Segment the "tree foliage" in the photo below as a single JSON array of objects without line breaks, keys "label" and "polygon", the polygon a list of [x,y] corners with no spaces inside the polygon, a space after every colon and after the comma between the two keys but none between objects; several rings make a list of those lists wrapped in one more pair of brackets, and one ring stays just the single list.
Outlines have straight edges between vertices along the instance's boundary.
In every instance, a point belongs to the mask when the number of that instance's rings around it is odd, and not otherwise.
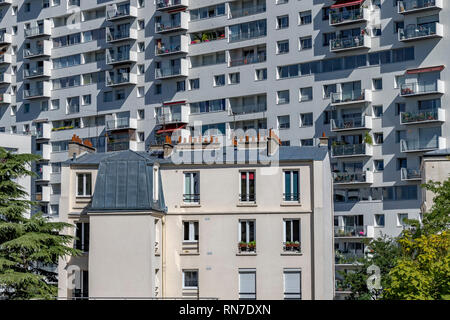
[{"label": "tree foliage", "polygon": [[16,154],[8,152],[0,147],[0,294],[9,299],[49,299],[57,296],[57,287],[52,284],[56,279],[56,275],[47,268],[58,263],[58,258],[68,255],[78,255],[79,251],[70,247],[73,237],[60,234],[63,229],[73,225],[57,222],[51,222],[40,213],[29,218],[25,215],[36,204],[26,199],[28,194],[16,180],[28,176],[34,176],[33,172],[29,169],[33,161],[39,160],[39,156],[31,154]]}]

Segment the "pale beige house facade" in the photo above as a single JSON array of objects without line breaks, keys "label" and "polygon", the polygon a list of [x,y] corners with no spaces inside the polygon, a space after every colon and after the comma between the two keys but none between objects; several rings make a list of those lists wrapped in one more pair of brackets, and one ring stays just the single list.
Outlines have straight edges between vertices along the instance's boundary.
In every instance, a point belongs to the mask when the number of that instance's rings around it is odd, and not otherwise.
[{"label": "pale beige house facade", "polygon": [[[72,143],[72,159],[62,166],[62,181],[66,181],[61,190],[61,220],[77,226],[66,231],[77,237],[74,246],[85,251],[81,256],[62,259],[59,265],[59,298],[121,299],[125,298],[250,299],[334,299],[334,255],[332,181],[330,173],[328,149],[321,145],[314,147],[274,147],[267,141],[254,148],[246,144],[224,148],[192,150],[167,148],[164,153],[135,152],[130,150],[108,153],[93,153],[82,144]],[[211,156],[216,163],[206,163]]]}]

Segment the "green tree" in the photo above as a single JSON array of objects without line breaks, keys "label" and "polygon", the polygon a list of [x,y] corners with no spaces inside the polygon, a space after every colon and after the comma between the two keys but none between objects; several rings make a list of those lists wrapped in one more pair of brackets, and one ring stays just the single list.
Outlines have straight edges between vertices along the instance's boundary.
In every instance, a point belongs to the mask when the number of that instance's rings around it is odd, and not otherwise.
[{"label": "green tree", "polygon": [[36,205],[34,202],[26,200],[27,193],[17,182],[19,178],[36,175],[29,169],[32,162],[38,160],[39,156],[31,154],[16,154],[8,152],[0,147],[0,290],[0,294],[9,299],[50,299],[57,296],[57,287],[50,283],[55,280],[55,274],[46,270],[50,266],[58,263],[58,259],[66,255],[79,255],[79,251],[70,247],[73,237],[59,233],[65,228],[73,226],[69,224],[56,222],[51,222],[41,214],[37,214],[30,218],[25,217],[26,212]]}]

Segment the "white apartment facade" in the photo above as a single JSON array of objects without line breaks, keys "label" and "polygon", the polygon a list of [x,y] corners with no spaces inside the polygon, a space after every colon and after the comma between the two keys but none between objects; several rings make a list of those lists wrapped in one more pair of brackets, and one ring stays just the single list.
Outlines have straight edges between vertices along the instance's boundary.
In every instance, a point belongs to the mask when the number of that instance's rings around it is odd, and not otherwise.
[{"label": "white apartment facade", "polygon": [[[50,214],[59,212],[61,185],[60,165],[67,159],[68,142],[74,134],[91,141],[98,152],[128,149],[143,151],[166,142],[165,135],[173,135],[172,142],[187,140],[193,134],[195,123],[201,121],[201,135],[208,129],[216,136],[219,131],[231,139],[231,129],[277,129],[284,145],[301,146],[316,144],[323,133],[330,138],[332,171],[335,181],[335,222],[336,250],[350,258],[365,251],[360,239],[385,233],[395,235],[402,231],[402,217],[420,218],[420,163],[423,152],[447,148],[449,143],[448,102],[447,37],[450,9],[446,1],[440,0],[267,0],[237,1],[141,0],[93,2],[85,0],[5,0],[0,2],[0,45],[5,53],[0,56],[0,130],[8,132],[31,131],[35,128],[40,137],[35,150],[41,150],[51,175],[44,183],[52,189],[49,202],[42,202]],[[349,265],[345,259],[336,265],[343,269]]]},{"label": "white apartment facade", "polygon": [[[192,151],[190,144],[182,150],[185,161],[180,164],[176,159],[181,155],[125,151],[106,153],[83,152],[62,166],[62,175],[65,182],[61,198],[61,220],[77,226],[67,232],[79,238],[73,244],[84,252],[81,256],[60,259],[58,278],[59,299],[94,299],[268,299],[332,299],[334,295],[333,219],[332,184],[327,147],[283,147],[269,155],[264,141],[258,149],[247,145],[225,148],[212,145]],[[216,163],[208,163],[205,156],[212,153]]]}]

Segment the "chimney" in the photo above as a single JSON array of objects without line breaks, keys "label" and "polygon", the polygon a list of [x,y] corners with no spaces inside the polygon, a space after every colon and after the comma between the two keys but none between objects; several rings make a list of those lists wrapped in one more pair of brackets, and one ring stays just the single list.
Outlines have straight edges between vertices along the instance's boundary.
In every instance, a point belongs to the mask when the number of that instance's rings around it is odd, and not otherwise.
[{"label": "chimney", "polygon": [[165,137],[165,141],[163,145],[163,154],[164,158],[167,158],[171,156],[173,151],[174,147],[171,140],[171,136],[170,138],[168,135]]},{"label": "chimney", "polygon": [[329,140],[327,136],[326,138],[325,132],[323,132],[322,137],[319,138],[319,147],[328,147],[328,140]]},{"label": "chimney", "polygon": [[69,159],[71,156],[73,160],[74,159],[81,154],[85,152],[92,153],[96,152],[96,150],[92,145],[90,141],[86,139],[83,141],[76,135],[74,134],[71,141],[68,144],[68,151]]},{"label": "chimney", "polygon": [[278,137],[273,131],[273,129],[269,129],[269,135],[267,139],[267,154],[268,156],[272,156],[278,151],[280,144],[281,146],[281,141]]}]

